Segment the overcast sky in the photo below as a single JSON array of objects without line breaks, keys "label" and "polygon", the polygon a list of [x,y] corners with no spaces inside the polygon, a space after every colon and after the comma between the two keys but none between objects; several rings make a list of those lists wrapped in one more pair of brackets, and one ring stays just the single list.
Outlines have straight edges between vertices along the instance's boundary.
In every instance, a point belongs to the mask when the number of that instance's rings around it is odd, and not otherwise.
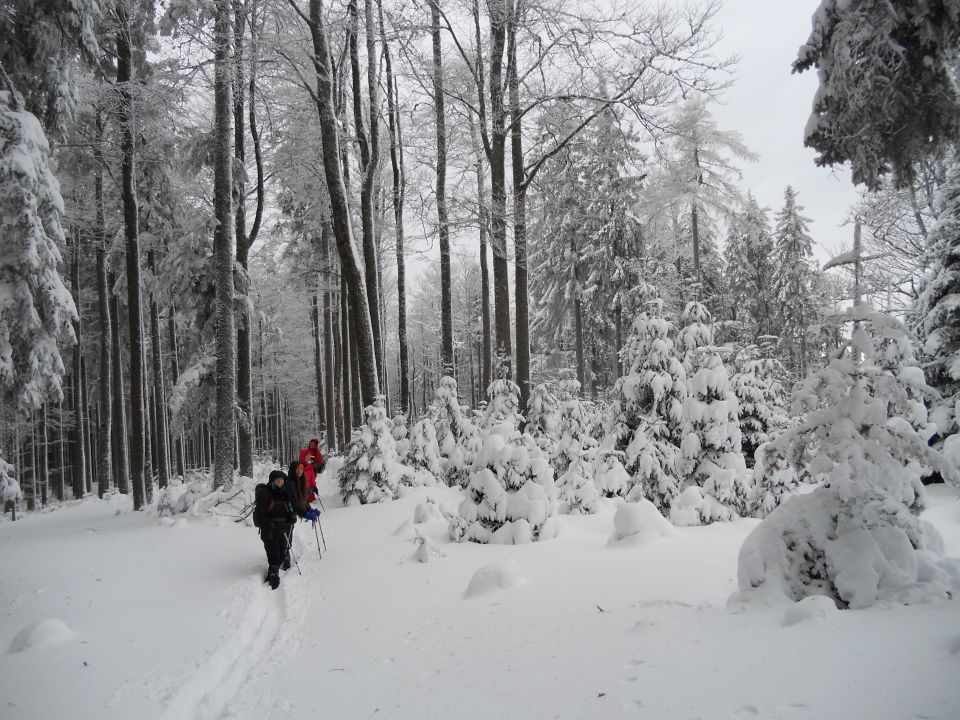
[{"label": "overcast sky", "polygon": [[810,71],[797,75],[790,72],[791,63],[811,30],[811,16],[820,4],[819,0],[726,0],[715,22],[724,35],[719,52],[741,56],[734,70],[734,84],[725,92],[722,105],[712,107],[720,129],[739,130],[747,144],[759,157],[757,163],[743,163],[743,188],[752,192],[762,206],[769,207],[771,220],[783,204],[783,191],[789,183],[798,193],[805,215],[811,219],[810,232],[817,246],[815,252],[821,264],[838,251],[844,242],[848,248],[852,243],[852,226],[842,226],[847,210],[857,197],[847,166],[832,170],[814,165],[815,152],[803,146],[803,133],[817,85],[816,71]]}]

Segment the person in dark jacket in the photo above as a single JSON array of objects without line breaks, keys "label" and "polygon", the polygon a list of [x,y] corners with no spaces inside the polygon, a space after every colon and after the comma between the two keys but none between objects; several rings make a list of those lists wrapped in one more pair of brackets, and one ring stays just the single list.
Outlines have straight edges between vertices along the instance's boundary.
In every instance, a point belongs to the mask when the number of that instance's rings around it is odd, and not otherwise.
[{"label": "person in dark jacket", "polygon": [[281,470],[274,470],[270,474],[268,483],[258,485],[255,492],[254,521],[259,528],[261,537],[267,557],[268,569],[265,581],[275,590],[279,584],[279,571],[281,567],[287,570],[290,566],[289,551],[293,527],[298,515],[311,520],[316,519],[318,513],[308,507],[303,508],[294,500],[289,488],[286,487],[287,477]]},{"label": "person in dark jacket", "polygon": [[304,464],[301,460],[294,460],[290,464],[287,474],[288,491],[291,495],[293,502],[295,503],[297,512],[302,516],[310,509],[310,503],[316,499],[316,489],[309,487]]}]

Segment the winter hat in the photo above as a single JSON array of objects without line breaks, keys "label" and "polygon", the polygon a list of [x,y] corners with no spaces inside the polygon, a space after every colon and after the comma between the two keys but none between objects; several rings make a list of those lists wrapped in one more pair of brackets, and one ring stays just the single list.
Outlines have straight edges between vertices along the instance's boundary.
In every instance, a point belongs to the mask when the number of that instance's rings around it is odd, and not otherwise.
[{"label": "winter hat", "polygon": [[269,476],[269,482],[273,483],[275,479],[281,478],[285,480],[287,479],[287,475],[283,471],[279,470],[272,470]]}]

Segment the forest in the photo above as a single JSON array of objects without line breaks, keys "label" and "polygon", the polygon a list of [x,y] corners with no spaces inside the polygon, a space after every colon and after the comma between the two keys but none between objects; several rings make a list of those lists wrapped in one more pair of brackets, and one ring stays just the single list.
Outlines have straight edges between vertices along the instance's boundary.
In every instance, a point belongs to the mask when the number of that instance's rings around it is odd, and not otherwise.
[{"label": "forest", "polygon": [[591,513],[602,498],[646,499],[677,526],[767,516],[802,483],[823,484],[806,508],[867,528],[878,511],[920,550],[921,483],[958,478],[957,412],[960,275],[957,54],[960,20],[917,0],[874,11],[874,3],[823,2],[792,70],[820,73],[806,140],[820,164],[844,166],[863,191],[849,211],[850,248],[821,266],[800,195],[786,185],[779,208],[762,207],[740,179],[755,155],[736,129],[719,127],[713,113],[737,59],[717,54],[716,3],[582,3],[563,0],[38,0],[0,3],[0,207],[0,464],[4,502],[28,512],[89,495],[130,494],[135,510],[171,500],[170,488],[201,481],[213,493],[254,475],[254,461],[283,464],[316,435],[327,454],[344,458],[337,477],[343,499],[364,504],[394,498],[409,486],[437,482],[464,488],[464,500],[449,526],[453,539],[513,543],[548,538],[556,513]]}]

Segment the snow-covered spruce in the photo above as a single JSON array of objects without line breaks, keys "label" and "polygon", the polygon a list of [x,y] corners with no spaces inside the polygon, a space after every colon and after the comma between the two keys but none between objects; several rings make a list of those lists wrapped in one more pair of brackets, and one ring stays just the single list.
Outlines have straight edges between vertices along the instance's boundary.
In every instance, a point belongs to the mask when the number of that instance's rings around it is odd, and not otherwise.
[{"label": "snow-covered spruce", "polygon": [[685,326],[678,335],[678,345],[684,354],[684,362],[688,375],[688,395],[683,405],[682,418],[684,433],[681,445],[680,473],[684,487],[700,487],[704,496],[715,500],[727,510],[718,514],[709,502],[702,506],[701,521],[706,522],[733,519],[736,513],[745,514],[750,505],[752,480],[746,469],[741,449],[741,433],[738,420],[739,406],[730,386],[728,373],[720,354],[724,349],[713,346],[713,323],[709,311],[700,303],[692,302],[687,304],[682,317]]},{"label": "snow-covered spruce", "polygon": [[59,185],[48,164],[49,146],[39,120],[24,108],[23,98],[16,91],[2,90],[0,94],[0,263],[0,398],[9,402],[16,411],[25,412],[38,408],[48,399],[62,399],[61,379],[65,371],[59,348],[76,342],[72,323],[79,318],[74,301],[59,272],[62,259],[59,247],[65,240],[60,218],[64,211]]},{"label": "snow-covered spruce", "polygon": [[567,514],[590,514],[597,511],[600,495],[593,478],[593,467],[586,455],[577,452],[567,465],[567,469],[559,477],[556,482],[559,501],[558,511]]},{"label": "snow-covered spruce", "polygon": [[590,420],[587,409],[580,397],[580,384],[572,369],[563,369],[560,373],[560,379],[558,383],[559,419],[557,430],[557,441],[551,461],[558,476],[564,474],[574,459],[592,459],[592,450],[598,443],[590,434]]},{"label": "snow-covered spruce", "polygon": [[593,453],[592,466],[591,470],[595,486],[600,494],[604,497],[626,497],[630,489],[631,479],[622,463],[622,453],[602,443]]},{"label": "snow-covered spruce", "polygon": [[400,462],[392,433],[392,425],[385,412],[382,397],[378,397],[374,404],[364,409],[365,422],[348,447],[345,460],[338,473],[340,492],[345,504],[355,497],[361,505],[393,499],[408,469]]},{"label": "snow-covered spruce", "polygon": [[12,503],[14,511],[13,516],[15,520],[19,505],[23,498],[22,491],[19,484],[14,476],[14,467],[5,461],[0,456],[0,515],[1,517],[8,503]]},{"label": "snow-covered spruce", "polygon": [[526,417],[527,423],[525,429],[536,441],[539,446],[552,463],[555,459],[560,417],[560,406],[557,398],[542,384],[538,384],[531,390]]},{"label": "snow-covered spruce", "polygon": [[756,345],[748,345],[740,350],[736,358],[736,371],[730,379],[730,385],[739,405],[738,419],[741,431],[741,449],[748,466],[752,466],[755,452],[764,443],[772,439],[788,426],[789,422],[786,406],[788,399],[783,383],[786,376],[786,369],[769,351],[772,343],[766,342],[763,350]]},{"label": "snow-covered spruce", "polygon": [[394,439],[397,453],[399,457],[404,458],[408,454],[410,442],[408,437],[409,433],[406,416],[402,414],[395,414],[392,420],[392,426],[391,433]]},{"label": "snow-covered spruce", "polygon": [[423,470],[433,474],[438,479],[441,475],[441,457],[434,422],[431,417],[427,415],[419,419],[413,426],[409,440],[407,454],[405,459],[408,466],[415,471]]},{"label": "snow-covered spruce", "polygon": [[677,465],[683,406],[687,391],[685,382],[686,372],[676,352],[672,338],[673,327],[662,315],[662,302],[653,286],[643,283],[638,289],[644,310],[634,321],[631,333],[620,355],[627,372],[617,382],[614,389],[612,434],[615,440],[614,449],[624,454],[624,466],[632,481],[624,494],[630,494],[634,485],[641,486],[636,495],[650,499],[663,513],[678,490]]},{"label": "snow-covered spruce", "polygon": [[786,495],[795,491],[799,487],[800,477],[796,470],[773,442],[766,442],[755,451],[755,462],[753,470],[755,484],[752,515],[756,517],[764,517],[783,502]]},{"label": "snow-covered spruce", "polygon": [[[549,519],[555,514],[556,506],[553,470],[533,438],[517,429],[515,410],[520,389],[508,379],[491,382],[488,418],[500,414],[501,421],[490,425],[484,433],[481,446],[471,467],[463,501],[459,505],[457,514],[451,518],[450,533],[453,540],[485,543],[517,544],[550,538],[553,532]],[[503,398],[507,393],[513,398]]]},{"label": "snow-covered spruce", "polygon": [[912,602],[948,597],[960,591],[960,565],[942,558],[942,543],[918,515],[924,501],[920,478],[928,467],[935,467],[953,482],[958,482],[956,470],[926,443],[932,429],[926,422],[927,411],[921,399],[929,390],[914,360],[910,340],[901,322],[860,305],[841,313],[839,321],[854,324],[849,339],[824,368],[796,387],[793,398],[795,410],[803,414],[802,422],[773,441],[774,448],[823,485],[812,493],[788,499],[757,526],[740,550],[738,577],[742,594],[764,591],[783,594],[794,600],[810,595],[827,594],[843,607],[860,608],[879,602]]},{"label": "snow-covered spruce", "polygon": [[923,343],[922,347],[928,381],[942,395],[935,402],[931,418],[937,426],[939,437],[944,438],[958,431],[958,405],[960,401],[960,159],[954,159],[953,165],[937,197],[939,213],[928,237],[927,263],[930,269],[922,284],[922,289],[915,308],[915,316],[919,319],[918,332]]},{"label": "snow-covered spruce", "polygon": [[477,437],[479,432],[460,404],[456,380],[448,375],[440,379],[429,413],[435,423],[435,433],[441,457],[441,476],[448,486],[463,486],[467,480],[467,471],[478,446]]}]

